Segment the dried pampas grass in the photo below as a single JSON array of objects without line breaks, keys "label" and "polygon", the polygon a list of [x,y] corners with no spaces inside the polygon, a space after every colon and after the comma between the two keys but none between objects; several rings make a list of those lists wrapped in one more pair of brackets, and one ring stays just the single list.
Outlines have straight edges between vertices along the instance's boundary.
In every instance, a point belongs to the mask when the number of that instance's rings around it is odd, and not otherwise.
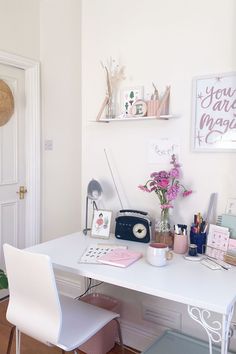
[{"label": "dried pampas grass", "polygon": [[116,62],[114,59],[110,58],[107,65],[104,65],[102,61],[101,64],[106,73],[106,77],[107,93],[106,93],[109,98],[111,98],[114,93],[117,89],[120,82],[125,79],[125,75],[124,73],[125,67],[123,66],[120,67]]}]

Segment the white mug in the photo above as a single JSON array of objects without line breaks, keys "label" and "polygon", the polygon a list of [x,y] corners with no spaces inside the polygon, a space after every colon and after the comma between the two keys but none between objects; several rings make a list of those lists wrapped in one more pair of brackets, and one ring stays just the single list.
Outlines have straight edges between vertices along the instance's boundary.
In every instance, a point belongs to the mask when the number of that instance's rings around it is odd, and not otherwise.
[{"label": "white mug", "polygon": [[161,267],[166,265],[167,261],[168,260],[172,259],[173,255],[173,253],[169,251],[169,247],[166,244],[162,243],[150,243],[147,248],[147,252],[146,255],[148,263],[149,263],[152,265]]}]

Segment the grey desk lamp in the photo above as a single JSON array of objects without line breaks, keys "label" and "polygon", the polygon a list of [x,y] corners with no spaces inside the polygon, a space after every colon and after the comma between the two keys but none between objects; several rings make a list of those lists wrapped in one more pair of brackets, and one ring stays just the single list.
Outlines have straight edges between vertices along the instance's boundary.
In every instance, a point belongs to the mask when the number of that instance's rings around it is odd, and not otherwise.
[{"label": "grey desk lamp", "polygon": [[88,208],[89,200],[91,200],[92,201],[93,211],[98,208],[97,207],[96,200],[100,199],[100,198],[102,194],[102,188],[99,182],[93,179],[89,182],[89,183],[87,187],[86,206],[86,213],[85,228],[83,231],[84,234],[87,235],[87,231],[91,230],[91,228],[88,228]]}]

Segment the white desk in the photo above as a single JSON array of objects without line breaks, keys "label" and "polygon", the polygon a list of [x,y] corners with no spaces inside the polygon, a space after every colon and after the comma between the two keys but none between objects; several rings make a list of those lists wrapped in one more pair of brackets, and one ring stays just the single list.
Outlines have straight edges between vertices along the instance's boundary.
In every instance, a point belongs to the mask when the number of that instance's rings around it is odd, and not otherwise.
[{"label": "white desk", "polygon": [[[145,255],[147,244],[123,241],[112,238],[108,240],[93,239],[80,233],[76,233],[28,248],[28,251],[46,254],[50,256],[54,266],[59,269],[68,271],[76,274],[148,294],[179,302],[188,305],[188,312],[191,318],[196,321],[204,327],[207,333],[209,341],[209,348],[210,354],[212,353],[212,342],[221,342],[221,354],[227,354],[227,336],[236,298],[236,266],[229,270],[211,270],[198,263],[184,260],[183,256],[174,254],[173,260],[168,262],[168,265],[164,267],[154,267],[148,264],[145,259]],[[144,253],[144,257],[127,268],[120,268],[106,265],[82,264],[78,262],[87,247],[90,243],[105,243],[128,244],[129,249],[138,250]],[[210,323],[210,311],[216,312],[222,314],[222,322],[216,322]]]}]

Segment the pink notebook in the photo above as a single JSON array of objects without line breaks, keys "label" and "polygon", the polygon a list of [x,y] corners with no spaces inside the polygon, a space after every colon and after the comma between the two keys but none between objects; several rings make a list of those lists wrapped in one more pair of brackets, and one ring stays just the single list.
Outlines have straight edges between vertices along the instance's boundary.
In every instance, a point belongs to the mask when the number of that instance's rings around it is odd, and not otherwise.
[{"label": "pink notebook", "polygon": [[97,259],[97,262],[101,263],[115,266],[120,267],[127,267],[142,257],[142,253],[138,252],[130,251],[126,249],[119,249],[117,248],[107,254],[102,256]]}]

